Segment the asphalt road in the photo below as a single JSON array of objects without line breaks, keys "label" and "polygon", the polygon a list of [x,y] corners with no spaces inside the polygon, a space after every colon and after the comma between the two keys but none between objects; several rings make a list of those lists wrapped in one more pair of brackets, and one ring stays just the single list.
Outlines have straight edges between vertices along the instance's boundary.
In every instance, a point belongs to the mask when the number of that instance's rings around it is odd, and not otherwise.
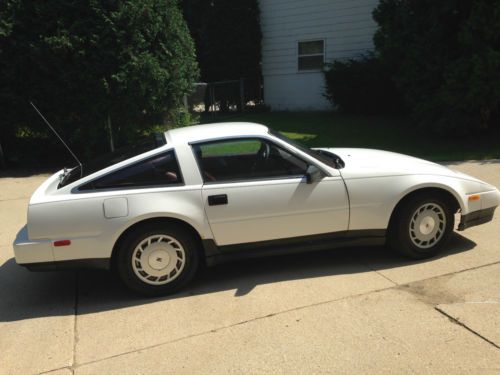
[{"label": "asphalt road", "polygon": [[[30,195],[46,176],[0,178],[0,374],[49,373],[53,374],[222,373],[432,373],[500,373],[500,211],[493,222],[455,234],[442,255],[429,261],[409,262],[382,248],[343,249],[222,265],[205,271],[186,291],[168,298],[144,299],[130,294],[110,273],[93,271],[50,273],[31,273],[15,264],[11,244],[19,228],[25,223],[27,203]],[[455,163],[454,168],[500,186],[500,161]]]}]

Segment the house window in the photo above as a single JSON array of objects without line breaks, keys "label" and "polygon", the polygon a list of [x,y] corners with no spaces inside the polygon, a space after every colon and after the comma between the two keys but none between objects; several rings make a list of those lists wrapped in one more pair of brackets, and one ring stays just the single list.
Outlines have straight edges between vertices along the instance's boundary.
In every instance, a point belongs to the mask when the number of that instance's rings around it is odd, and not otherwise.
[{"label": "house window", "polygon": [[298,71],[318,70],[322,70],[324,63],[324,40],[315,40],[313,41],[304,41],[298,42]]}]

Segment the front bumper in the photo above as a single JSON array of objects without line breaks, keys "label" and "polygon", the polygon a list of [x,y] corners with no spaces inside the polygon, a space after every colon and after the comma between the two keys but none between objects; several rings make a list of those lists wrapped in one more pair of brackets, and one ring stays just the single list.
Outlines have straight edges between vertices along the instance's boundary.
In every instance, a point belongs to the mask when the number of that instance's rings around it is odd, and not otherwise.
[{"label": "front bumper", "polygon": [[495,188],[493,186],[491,190],[475,193],[467,194],[468,210],[465,211],[466,213],[462,215],[458,230],[461,231],[471,227],[486,223],[492,221],[495,209],[500,205],[500,192]]},{"label": "front bumper", "polygon": [[468,228],[482,224],[492,221],[494,213],[496,206],[472,212],[468,214],[462,215],[460,223],[458,227],[458,231],[462,231]]}]

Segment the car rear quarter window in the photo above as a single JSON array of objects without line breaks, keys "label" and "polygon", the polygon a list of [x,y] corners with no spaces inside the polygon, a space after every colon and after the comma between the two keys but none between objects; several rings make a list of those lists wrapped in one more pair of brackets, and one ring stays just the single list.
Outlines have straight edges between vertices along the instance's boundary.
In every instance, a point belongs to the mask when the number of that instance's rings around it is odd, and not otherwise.
[{"label": "car rear quarter window", "polygon": [[103,169],[118,163],[162,146],[166,144],[165,133],[155,133],[138,141],[137,143],[121,147],[110,153],[105,154],[95,159],[89,161],[85,161],[82,165],[68,170],[68,171],[63,177],[58,186],[58,189],[70,184]]},{"label": "car rear quarter window", "polygon": [[96,179],[80,187],[79,190],[84,191],[94,190],[135,188],[181,184],[183,182],[179,166],[174,151],[169,151],[138,162]]}]

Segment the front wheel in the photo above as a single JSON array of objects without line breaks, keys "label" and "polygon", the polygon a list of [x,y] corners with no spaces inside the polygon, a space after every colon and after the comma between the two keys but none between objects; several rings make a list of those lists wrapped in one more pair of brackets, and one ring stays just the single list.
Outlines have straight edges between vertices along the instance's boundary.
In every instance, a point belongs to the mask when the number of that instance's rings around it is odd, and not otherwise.
[{"label": "front wheel", "polygon": [[133,231],[125,238],[117,256],[117,266],[119,275],[122,281],[132,290],[146,295],[166,295],[176,292],[190,281],[196,273],[199,263],[199,257],[197,249],[197,244],[191,233],[181,226],[175,225],[156,224]]},{"label": "front wheel", "polygon": [[447,200],[437,196],[424,194],[411,197],[398,208],[393,219],[390,224],[388,236],[388,242],[391,248],[413,259],[423,259],[431,257],[437,254],[449,238],[453,230],[454,224],[454,214],[452,210],[452,206]]}]

